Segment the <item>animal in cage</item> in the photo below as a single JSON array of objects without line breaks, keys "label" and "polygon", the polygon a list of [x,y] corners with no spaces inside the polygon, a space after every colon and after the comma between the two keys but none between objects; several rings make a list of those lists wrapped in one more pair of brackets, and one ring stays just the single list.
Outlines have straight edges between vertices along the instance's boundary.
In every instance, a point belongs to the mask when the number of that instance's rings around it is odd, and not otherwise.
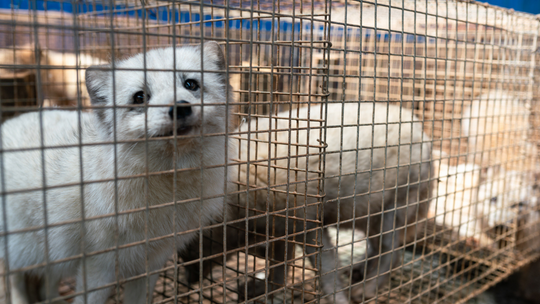
[{"label": "animal in cage", "polygon": [[[90,101],[85,84],[84,72],[87,67],[98,64],[106,64],[101,59],[82,53],[57,52],[52,50],[36,48],[32,46],[27,45],[17,49],[4,49],[0,50],[0,63],[14,65],[14,69],[0,69],[0,76],[4,78],[11,77],[14,73],[22,70],[35,75],[39,75],[39,83],[37,89],[41,91],[39,103],[46,107],[55,106],[76,106],[80,97],[82,106],[90,106]],[[24,68],[18,68],[21,66],[27,66]],[[29,66],[35,66],[35,68],[27,67]]]},{"label": "animal in cage", "polygon": [[455,239],[463,240],[472,247],[484,247],[494,249],[499,247],[501,235],[507,234],[509,230],[517,231],[516,225],[520,222],[528,221],[536,217],[538,192],[533,176],[526,172],[509,172],[497,166],[482,169],[479,165],[467,163],[454,166],[448,165],[448,160],[435,161],[438,177],[437,198],[430,206],[428,217],[433,218],[438,225],[450,228]]},{"label": "animal in cage", "polygon": [[484,218],[477,200],[480,181],[481,170],[480,166],[468,163],[455,166],[448,165],[447,161],[434,161],[434,164],[438,164],[436,171],[438,175],[437,199],[430,205],[428,218],[435,218],[435,222],[441,226],[450,228],[454,234],[453,237],[457,239],[465,239],[470,245],[489,247],[493,245],[494,241],[488,236],[482,221]]},{"label": "animal in cage", "polygon": [[[109,283],[146,273],[148,277],[127,281],[124,290],[124,303],[145,303],[151,296],[158,275],[149,273],[162,268],[178,246],[180,250],[195,236],[190,230],[212,223],[222,214],[225,179],[227,115],[228,81],[219,71],[226,68],[224,56],[217,42],[208,42],[203,45],[152,50],[115,63],[114,79],[111,65],[93,66],[86,71],[86,83],[95,113],[53,110],[24,114],[1,125],[3,151],[2,192],[7,194],[3,197],[3,207],[0,212],[1,250],[0,256],[12,270],[11,277],[13,299],[27,300],[24,274],[39,278],[46,283],[40,287],[41,300],[58,298],[58,283],[62,278],[77,276],[76,292],[85,292],[75,298],[75,302],[104,303],[114,288]],[[204,56],[204,74],[202,70],[201,51]],[[178,72],[174,73],[170,68],[175,66]],[[150,283],[147,295],[146,279]]]},{"label": "animal in cage", "polygon": [[518,238],[517,233],[521,230],[521,226],[531,221],[538,219],[538,206],[537,201],[540,193],[538,191],[535,178],[531,172],[511,171],[507,171],[499,166],[494,166],[485,170],[485,176],[478,189],[478,202],[481,214],[479,215],[486,231],[499,241],[496,245],[505,245],[504,237]]},{"label": "animal in cage", "polygon": [[[230,200],[229,220],[248,219],[250,232],[248,243],[266,245],[270,248],[272,264],[292,259],[294,243],[273,239],[297,233],[289,239],[304,243],[313,265],[317,265],[314,242],[317,238],[316,229],[320,211],[317,204],[317,170],[321,169],[320,156],[322,145],[326,145],[325,194],[323,225],[360,229],[368,234],[367,262],[343,267],[352,270],[355,282],[365,281],[365,295],[362,283],[353,288],[352,299],[359,300],[375,296],[379,287],[388,282],[390,269],[398,265],[401,255],[398,249],[414,237],[427,214],[432,183],[431,152],[430,138],[423,132],[422,124],[410,110],[385,103],[360,102],[328,105],[326,120],[326,141],[320,142],[320,136],[324,106],[318,105],[280,113],[270,118],[260,118],[240,127],[239,178],[241,193]],[[322,233],[323,254],[319,271],[322,276],[321,286],[324,294],[335,294],[335,303],[349,303],[342,278],[338,260],[327,229]],[[275,285],[267,287],[263,281],[252,281],[246,296],[252,298],[285,284],[285,264],[271,268],[269,277]],[[227,228],[227,251],[246,243],[242,229],[244,221],[237,228]],[[218,227],[206,239],[215,240],[206,243],[205,256],[217,253],[224,233]],[[199,258],[197,243],[181,254],[187,260]],[[265,234],[268,230],[272,235],[267,244]],[[264,256],[265,245],[257,249]],[[199,277],[198,273],[190,276],[195,282]],[[194,266],[187,270],[197,272],[199,267]],[[268,209],[271,214],[262,217]]]},{"label": "animal in cage", "polygon": [[530,115],[530,110],[528,105],[511,94],[499,89],[495,89],[490,92],[472,101],[470,105],[464,109],[462,124],[462,135],[468,138],[469,162],[479,163],[483,166],[498,165],[502,164],[507,170],[514,170],[519,165],[518,160],[525,158],[525,170],[530,169],[530,157],[537,154],[535,145],[528,142],[528,133],[530,129],[529,119]]}]

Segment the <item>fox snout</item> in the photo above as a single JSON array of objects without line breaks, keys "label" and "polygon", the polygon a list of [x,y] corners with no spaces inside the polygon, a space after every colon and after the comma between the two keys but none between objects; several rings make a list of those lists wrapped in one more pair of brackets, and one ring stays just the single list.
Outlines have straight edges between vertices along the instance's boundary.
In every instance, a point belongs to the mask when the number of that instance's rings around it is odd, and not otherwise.
[{"label": "fox snout", "polygon": [[172,121],[176,120],[178,128],[177,129],[177,135],[183,135],[189,132],[192,128],[194,119],[191,116],[193,115],[193,111],[191,106],[189,102],[182,100],[175,102],[175,105],[171,106],[168,113]]},{"label": "fox snout", "polygon": [[[189,102],[182,100],[178,101],[177,101],[175,105],[170,107],[169,114],[171,118],[171,119],[182,120],[187,118],[192,114],[192,110]],[[174,112],[176,107],[176,116]]]}]

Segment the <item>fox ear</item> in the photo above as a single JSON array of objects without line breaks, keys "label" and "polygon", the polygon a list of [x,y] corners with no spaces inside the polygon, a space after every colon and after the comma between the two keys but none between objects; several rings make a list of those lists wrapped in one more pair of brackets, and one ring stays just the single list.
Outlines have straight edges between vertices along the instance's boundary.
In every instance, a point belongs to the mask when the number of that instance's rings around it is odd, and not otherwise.
[{"label": "fox ear", "polygon": [[110,64],[103,65],[97,65],[87,68],[85,77],[87,90],[89,94],[92,104],[97,104],[106,103],[106,96],[103,95],[103,90],[110,82],[111,75],[112,69]]},{"label": "fox ear", "polygon": [[217,42],[213,41],[208,41],[203,44],[203,50],[205,57],[209,57],[212,58],[217,65],[219,70],[225,70],[227,65],[226,64],[226,59],[222,49]]}]

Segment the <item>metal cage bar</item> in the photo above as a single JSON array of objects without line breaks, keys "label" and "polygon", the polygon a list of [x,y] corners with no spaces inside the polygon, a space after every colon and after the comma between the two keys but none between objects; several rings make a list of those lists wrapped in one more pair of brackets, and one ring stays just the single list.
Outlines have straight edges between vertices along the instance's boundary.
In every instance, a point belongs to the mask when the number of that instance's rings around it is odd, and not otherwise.
[{"label": "metal cage bar", "polygon": [[89,304],[102,293],[108,303],[360,303],[472,303],[477,296],[538,257],[540,222],[538,199],[538,42],[540,23],[537,17],[471,1],[383,0],[307,1],[185,0],[104,1],[30,0],[0,2],[0,193],[0,256],[3,261],[0,301],[15,303],[22,297],[33,303],[52,303],[57,299]]}]

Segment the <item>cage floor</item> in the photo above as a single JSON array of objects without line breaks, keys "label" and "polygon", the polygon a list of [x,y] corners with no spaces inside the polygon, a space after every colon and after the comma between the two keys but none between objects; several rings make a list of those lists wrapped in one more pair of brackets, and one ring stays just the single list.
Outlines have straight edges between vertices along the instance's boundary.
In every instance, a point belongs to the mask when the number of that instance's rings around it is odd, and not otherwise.
[{"label": "cage floor", "polygon": [[[422,245],[412,246],[403,252],[403,265],[393,270],[390,285],[380,290],[377,298],[367,300],[363,303],[449,303],[476,303],[477,301],[468,301],[510,275],[517,269],[537,257],[537,254],[524,256],[510,247],[504,247],[496,250],[476,249],[454,239],[451,231],[430,223],[425,232],[426,237]],[[200,298],[199,286],[195,286],[191,293],[182,299],[185,303],[238,303],[237,287],[243,287],[244,271],[247,263],[250,273],[265,268],[264,260],[251,257],[245,263],[245,256],[240,256],[228,262],[226,271],[227,283],[223,284],[223,271],[219,266],[214,270],[212,280],[207,280],[203,283],[202,302]],[[289,282],[292,286],[286,293],[282,292],[276,296],[260,303],[304,303],[316,300],[314,277],[315,273],[311,271],[302,272],[302,258],[296,262]],[[155,299],[167,300],[171,298],[174,284],[173,276],[163,276],[160,282],[163,286],[162,291]],[[354,247],[354,261],[365,252],[365,243]],[[340,260],[350,260],[350,247],[345,246],[344,250],[340,250]],[[300,283],[293,284],[292,277],[295,281]],[[300,251],[296,256],[302,256]],[[357,288],[362,288],[360,282]],[[307,267],[311,265],[306,261]]]},{"label": "cage floor", "polygon": [[[451,231],[429,223],[425,232],[426,238],[415,246],[411,246],[402,252],[403,265],[393,269],[389,286],[379,290],[379,296],[373,299],[365,300],[364,303],[416,303],[420,304],[433,303],[477,303],[477,301],[468,301],[510,275],[518,268],[536,258],[538,254],[528,254],[526,257],[509,247],[496,250],[476,249],[453,239]],[[202,284],[189,287],[185,282],[185,272],[182,266],[175,267],[172,261],[167,264],[159,279],[154,292],[154,303],[203,303],[207,304],[222,303],[240,303],[238,290],[245,289],[246,269],[250,277],[264,278],[264,270],[267,266],[264,260],[241,253],[228,261],[226,267],[215,267],[210,277],[204,280]],[[253,302],[258,303],[308,303],[317,301],[316,274],[307,258],[302,257],[302,251],[298,246],[296,254],[297,258],[293,267],[288,268],[289,278],[287,290],[281,289],[272,296]],[[349,253],[353,252],[353,260],[357,261],[365,253],[365,242],[357,242],[351,251],[351,246],[344,246],[339,250],[340,260],[345,261],[352,259]],[[75,286],[74,280],[65,280],[60,288],[61,295],[66,296],[72,294]],[[107,304],[122,302],[122,291],[118,296],[114,295]],[[358,283],[352,288],[362,288],[362,283]],[[347,230],[342,230],[340,234],[347,235]],[[0,296],[1,304],[4,297]],[[2,285],[0,292],[4,293]]]}]

